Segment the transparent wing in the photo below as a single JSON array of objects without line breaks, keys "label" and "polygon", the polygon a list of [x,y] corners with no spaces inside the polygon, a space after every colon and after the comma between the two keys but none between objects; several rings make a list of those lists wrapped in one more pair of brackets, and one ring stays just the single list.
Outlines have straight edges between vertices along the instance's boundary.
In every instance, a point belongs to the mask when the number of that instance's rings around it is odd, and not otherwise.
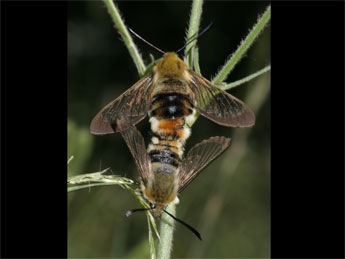
[{"label": "transparent wing", "polygon": [[150,160],[146,150],[144,139],[141,134],[136,128],[135,126],[128,126],[125,121],[126,120],[122,119],[117,121],[118,129],[123,137],[134,159],[142,180],[145,186],[146,186],[147,181],[150,170]]},{"label": "transparent wing", "polygon": [[123,127],[136,124],[140,121],[145,118],[148,111],[150,99],[150,95],[152,83],[152,73],[149,74],[141,79],[124,93],[116,99],[107,105],[96,115],[91,123],[90,129],[91,133],[98,135],[108,134],[118,132],[118,128],[116,124],[117,120],[121,118],[125,118],[125,121]]},{"label": "transparent wing", "polygon": [[196,108],[202,115],[215,122],[221,125],[232,127],[249,127],[254,125],[255,121],[255,117],[252,111],[240,100],[226,92],[222,90],[206,79],[200,76],[193,71],[189,70],[192,77],[190,87],[195,96],[196,104],[195,103]]},{"label": "transparent wing", "polygon": [[225,151],[229,147],[231,139],[229,138],[222,137],[216,136],[218,137],[212,137],[197,144],[189,151],[186,157],[182,162],[180,167],[179,176],[179,192],[181,192],[201,171],[203,169],[211,162]]}]

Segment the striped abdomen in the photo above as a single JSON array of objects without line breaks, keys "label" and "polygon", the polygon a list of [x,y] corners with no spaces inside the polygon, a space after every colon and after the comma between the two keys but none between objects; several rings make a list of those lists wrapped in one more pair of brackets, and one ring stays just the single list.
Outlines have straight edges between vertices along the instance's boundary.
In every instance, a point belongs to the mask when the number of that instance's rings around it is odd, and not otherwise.
[{"label": "striped abdomen", "polygon": [[194,108],[188,95],[180,93],[182,91],[173,91],[166,80],[164,90],[160,91],[153,96],[149,114],[153,134],[152,141],[148,148],[148,152],[151,159],[152,180],[150,179],[145,191],[145,195],[158,206],[167,204],[174,200],[177,194],[178,184],[177,169],[181,161],[183,153],[183,147],[186,140],[190,135],[190,129],[185,126],[186,122],[194,113]]},{"label": "striped abdomen", "polygon": [[152,143],[149,147],[149,153],[152,162],[158,162],[167,163],[176,166],[178,165],[183,153],[183,146],[190,133],[190,129],[184,127],[189,116],[193,114],[194,110],[193,106],[188,96],[180,93],[159,93],[154,96],[151,103],[150,116],[151,127],[154,135],[152,139]]}]

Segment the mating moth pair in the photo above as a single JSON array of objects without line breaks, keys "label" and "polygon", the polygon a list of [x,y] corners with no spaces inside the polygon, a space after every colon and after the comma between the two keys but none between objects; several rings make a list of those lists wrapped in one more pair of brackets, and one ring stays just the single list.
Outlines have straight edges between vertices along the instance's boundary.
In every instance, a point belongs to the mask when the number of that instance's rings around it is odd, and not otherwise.
[{"label": "mating moth pair", "polygon": [[[149,203],[154,216],[159,216],[164,212],[168,213],[164,208],[175,199],[180,192],[212,161],[224,152],[230,146],[230,138],[216,136],[202,141],[190,149],[184,157],[184,144],[192,132],[188,125],[197,112],[218,124],[229,127],[249,127],[254,125],[255,117],[253,113],[243,102],[219,88],[209,81],[188,68],[186,64],[173,52],[167,52],[155,66],[152,72],[142,78],[124,93],[106,106],[95,116],[90,127],[91,133],[98,135],[120,132],[131,152],[141,177],[142,185],[141,193]],[[142,135],[134,126],[144,118],[148,114],[153,135],[150,145],[146,148]],[[200,234],[186,223],[181,222],[189,228],[201,239]]]}]

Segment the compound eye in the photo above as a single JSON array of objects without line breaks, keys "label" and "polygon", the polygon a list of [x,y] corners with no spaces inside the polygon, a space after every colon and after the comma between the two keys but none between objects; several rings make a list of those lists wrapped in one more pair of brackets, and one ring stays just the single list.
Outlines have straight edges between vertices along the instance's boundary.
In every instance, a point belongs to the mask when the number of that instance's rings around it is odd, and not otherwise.
[{"label": "compound eye", "polygon": [[152,210],[156,208],[156,205],[152,203],[150,203],[150,207]]}]

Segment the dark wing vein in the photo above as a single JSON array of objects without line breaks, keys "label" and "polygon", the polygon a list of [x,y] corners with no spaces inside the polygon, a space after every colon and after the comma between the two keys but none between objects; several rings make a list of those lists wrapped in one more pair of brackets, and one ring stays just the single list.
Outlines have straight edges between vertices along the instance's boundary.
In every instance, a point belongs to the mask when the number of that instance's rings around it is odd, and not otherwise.
[{"label": "dark wing vein", "polygon": [[252,111],[240,100],[226,92],[222,90],[206,79],[200,76],[194,72],[190,70],[190,72],[192,79],[189,85],[191,89],[195,96],[196,103],[195,105],[197,109],[202,115],[219,124],[230,127],[249,127],[254,125],[255,121],[255,117]]},{"label": "dark wing vein", "polygon": [[117,120],[118,131],[119,130],[129,148],[132,155],[134,159],[142,180],[145,186],[146,186],[150,171],[150,160],[146,150],[144,139],[141,134],[136,128],[135,126],[127,126],[125,119]]},{"label": "dark wing vein", "polygon": [[136,124],[146,117],[150,101],[150,97],[152,82],[152,73],[149,74],[141,79],[124,93],[116,99],[104,107],[94,118],[91,124],[90,129],[91,133],[99,135],[114,133],[114,128],[116,132],[119,131],[116,125],[117,120],[121,118],[126,118],[123,127]]},{"label": "dark wing vein", "polygon": [[201,171],[203,169],[211,162],[225,151],[229,147],[231,139],[229,138],[222,137],[216,136],[218,137],[212,137],[197,144],[189,151],[186,157],[181,164],[179,174],[179,178],[180,182],[179,187],[179,192],[181,192]]}]

